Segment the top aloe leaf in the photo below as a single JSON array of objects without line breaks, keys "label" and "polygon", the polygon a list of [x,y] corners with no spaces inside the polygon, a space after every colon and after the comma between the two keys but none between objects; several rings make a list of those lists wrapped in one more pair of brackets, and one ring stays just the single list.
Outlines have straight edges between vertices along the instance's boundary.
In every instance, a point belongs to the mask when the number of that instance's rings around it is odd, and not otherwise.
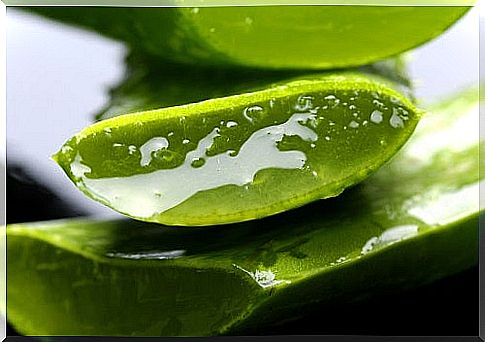
[{"label": "top aloe leaf", "polygon": [[166,59],[194,64],[237,65],[265,68],[326,69],[364,65],[411,49],[439,35],[465,13],[471,7],[419,6],[413,7],[343,6],[244,6],[240,7],[171,8],[88,8],[36,7],[31,9],[46,16],[92,29],[103,34],[126,42],[134,49]]},{"label": "top aloe leaf", "polygon": [[270,215],[303,205],[314,200],[336,196],[346,188],[364,179],[395,154],[412,133],[419,119],[419,114],[413,104],[380,79],[356,73],[339,73],[335,74],[307,76],[274,85],[264,90],[174,107],[125,115],[102,121],[88,127],[69,140],[54,157],[78,188],[90,197],[122,213],[141,220],[176,225],[209,225],[244,221]]}]

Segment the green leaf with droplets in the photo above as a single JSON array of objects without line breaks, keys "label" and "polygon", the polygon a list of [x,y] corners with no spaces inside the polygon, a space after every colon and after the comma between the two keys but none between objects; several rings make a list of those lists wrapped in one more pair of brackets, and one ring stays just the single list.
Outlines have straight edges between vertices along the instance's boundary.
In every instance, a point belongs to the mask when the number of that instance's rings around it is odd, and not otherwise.
[{"label": "green leaf with droplets", "polygon": [[[126,59],[126,76],[119,84],[110,90],[110,99],[107,105],[95,116],[98,121],[129,113],[156,109],[202,101],[213,98],[226,96],[263,89],[275,83],[307,74],[303,71],[284,71],[264,70],[245,68],[223,68],[194,66],[167,62],[161,63],[155,59],[147,56],[141,56],[135,53],[130,53]],[[400,86],[399,90],[410,97],[410,84],[405,67],[405,59],[400,55],[399,57],[364,66],[355,71],[368,73],[383,77]]]},{"label": "green leaf with droplets", "polygon": [[102,221],[83,219],[12,225],[7,226],[8,247],[8,319],[21,333],[35,335],[183,335],[245,334],[288,319],[293,319],[318,306],[355,300],[388,291],[396,291],[421,285],[466,269],[478,262],[478,243],[479,187],[485,176],[478,173],[485,165],[478,158],[478,111],[477,90],[460,95],[445,107],[438,107],[421,121],[416,133],[406,146],[393,160],[364,182],[334,199],[316,202],[296,210],[269,218],[231,225],[196,229],[168,227],[128,220]]},{"label": "green leaf with droplets", "polygon": [[198,65],[237,65],[263,68],[326,69],[347,67],[368,64],[411,49],[439,35],[463,15],[470,7],[446,6],[243,6],[196,8],[94,8],[32,7],[31,10],[49,17],[89,28],[108,36],[127,42],[132,49],[165,59]]},{"label": "green leaf with droplets", "polygon": [[263,90],[186,105],[120,116],[99,122],[83,130],[68,141],[54,157],[78,188],[88,196],[124,214],[140,220],[175,225],[211,225],[244,221],[271,215],[320,199],[336,196],[346,188],[363,180],[393,156],[411,135],[419,119],[419,114],[413,104],[381,79],[356,73],[338,73],[303,77],[274,85]]}]

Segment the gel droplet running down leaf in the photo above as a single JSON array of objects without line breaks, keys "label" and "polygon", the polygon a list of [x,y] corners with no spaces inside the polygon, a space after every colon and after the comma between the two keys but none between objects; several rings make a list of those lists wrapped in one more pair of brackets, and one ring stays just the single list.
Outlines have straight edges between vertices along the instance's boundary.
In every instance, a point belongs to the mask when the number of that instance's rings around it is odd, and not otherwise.
[{"label": "gel droplet running down leaf", "polygon": [[[412,103],[384,83],[361,74],[342,73],[322,76],[310,76],[282,83],[264,90],[175,107],[121,116],[100,122],[85,129],[69,140],[54,157],[78,188],[88,196],[120,212],[136,219],[173,225],[210,225],[244,221],[275,214],[320,199],[336,196],[346,188],[361,181],[392,157],[412,134],[420,116]],[[373,119],[377,112],[382,120]]]},{"label": "gel droplet running down leaf", "polygon": [[33,11],[55,19],[89,28],[107,36],[127,42],[132,49],[164,59],[196,65],[237,65],[261,68],[310,69],[330,69],[365,65],[406,51],[424,43],[439,35],[463,15],[470,7],[448,6],[221,6],[217,7],[125,8],[85,7],[81,8],[55,7],[29,7]]},{"label": "gel droplet running down leaf", "polygon": [[79,219],[11,225],[7,226],[8,248],[7,306],[9,322],[20,332],[29,335],[55,335],[196,336],[226,334],[249,335],[289,319],[294,319],[317,307],[353,301],[386,292],[413,288],[467,269],[478,262],[478,217],[484,208],[479,206],[479,186],[483,186],[485,174],[478,174],[484,160],[478,158],[479,145],[477,91],[460,95],[445,107],[438,107],[422,119],[415,134],[394,159],[365,181],[336,198],[310,204],[296,210],[260,220],[215,227],[174,229],[170,227],[131,220],[103,221]]}]

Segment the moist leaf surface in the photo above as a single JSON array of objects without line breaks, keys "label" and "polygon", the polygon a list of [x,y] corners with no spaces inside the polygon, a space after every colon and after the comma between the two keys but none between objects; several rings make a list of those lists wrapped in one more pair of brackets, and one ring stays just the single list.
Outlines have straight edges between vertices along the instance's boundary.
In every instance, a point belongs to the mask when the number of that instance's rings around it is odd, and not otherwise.
[{"label": "moist leaf surface", "polygon": [[197,229],[168,227],[128,220],[102,221],[83,219],[12,225],[7,227],[8,245],[8,318],[17,329],[26,335],[211,335],[223,333],[243,333],[252,329],[302,315],[313,306],[354,300],[391,290],[396,291],[421,285],[468,268],[478,262],[478,217],[480,212],[478,188],[484,178],[479,173],[479,148],[477,91],[471,91],[436,109],[421,121],[415,135],[394,160],[364,182],[334,199],[316,202],[296,210],[265,219],[230,225]]},{"label": "moist leaf surface", "polygon": [[54,157],[78,188],[88,196],[124,214],[140,220],[175,225],[211,225],[244,221],[271,215],[294,208],[318,199],[336,196],[346,188],[364,179],[392,157],[411,135],[419,119],[419,113],[412,103],[380,78],[359,73],[342,73],[306,76],[280,83],[263,90],[186,105],[120,116],[99,122],[83,130],[68,141]]}]

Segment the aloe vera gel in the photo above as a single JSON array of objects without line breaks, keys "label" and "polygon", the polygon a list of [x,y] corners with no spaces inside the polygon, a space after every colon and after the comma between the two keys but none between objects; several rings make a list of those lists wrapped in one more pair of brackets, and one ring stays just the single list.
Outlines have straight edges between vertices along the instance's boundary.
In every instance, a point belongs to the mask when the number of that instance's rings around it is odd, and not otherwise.
[{"label": "aloe vera gel", "polygon": [[182,106],[127,115],[103,121],[85,129],[66,143],[55,158],[78,187],[89,196],[125,214],[141,220],[180,225],[205,225],[242,221],[270,215],[319,199],[336,196],[346,188],[365,178],[391,157],[404,143],[412,133],[419,119],[417,111],[411,102],[383,83],[363,75],[341,74],[296,79],[264,90]]}]

